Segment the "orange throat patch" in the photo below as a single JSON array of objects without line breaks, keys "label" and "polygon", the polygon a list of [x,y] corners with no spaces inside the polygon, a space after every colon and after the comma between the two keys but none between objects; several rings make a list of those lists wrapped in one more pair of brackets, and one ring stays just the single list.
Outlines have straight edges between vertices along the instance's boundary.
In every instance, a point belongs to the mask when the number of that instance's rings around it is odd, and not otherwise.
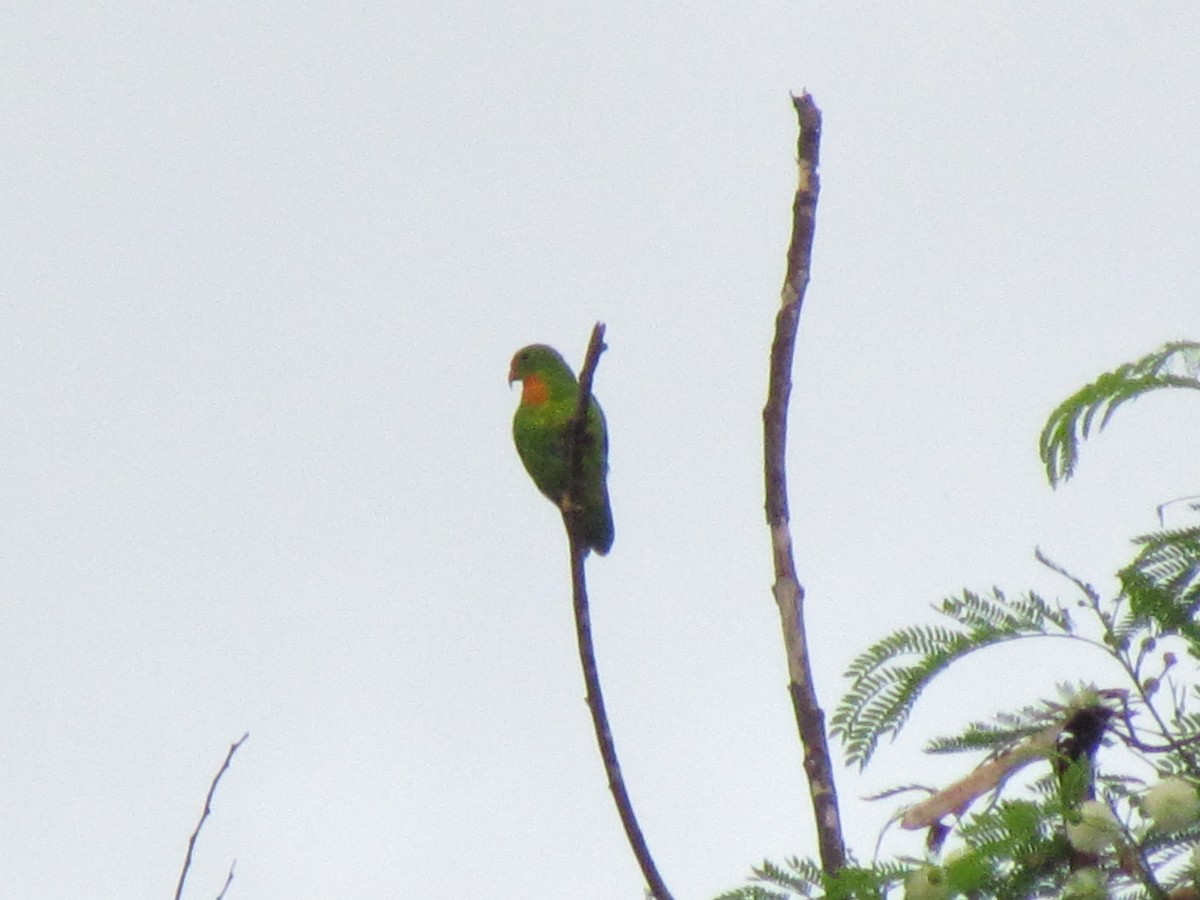
[{"label": "orange throat patch", "polygon": [[521,404],[539,406],[547,402],[549,398],[549,389],[546,383],[539,375],[532,374],[524,377],[521,399]]}]

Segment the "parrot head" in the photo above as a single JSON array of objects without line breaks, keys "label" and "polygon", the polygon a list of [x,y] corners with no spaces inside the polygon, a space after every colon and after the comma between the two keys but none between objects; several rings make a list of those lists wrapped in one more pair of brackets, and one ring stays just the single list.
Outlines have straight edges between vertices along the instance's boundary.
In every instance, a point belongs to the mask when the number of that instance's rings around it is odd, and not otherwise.
[{"label": "parrot head", "polygon": [[523,388],[521,401],[523,405],[540,406],[554,396],[560,396],[575,383],[574,375],[561,355],[549,345],[535,344],[524,347],[515,354],[510,365],[509,382],[521,381]]},{"label": "parrot head", "polygon": [[550,372],[556,372],[569,369],[562,356],[550,346],[542,344],[535,344],[524,347],[515,354],[510,364],[509,379],[510,386],[515,381],[523,381],[532,376],[540,376]]}]

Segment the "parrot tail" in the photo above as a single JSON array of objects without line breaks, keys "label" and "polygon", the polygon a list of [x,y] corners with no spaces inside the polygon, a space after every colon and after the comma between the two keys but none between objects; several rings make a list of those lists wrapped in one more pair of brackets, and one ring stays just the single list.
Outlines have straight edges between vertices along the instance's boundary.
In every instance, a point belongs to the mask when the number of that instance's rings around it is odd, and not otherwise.
[{"label": "parrot tail", "polygon": [[606,555],[610,550],[614,540],[614,525],[606,486],[602,485],[599,502],[590,504],[585,514],[583,524],[585,537],[589,546],[600,555]]}]

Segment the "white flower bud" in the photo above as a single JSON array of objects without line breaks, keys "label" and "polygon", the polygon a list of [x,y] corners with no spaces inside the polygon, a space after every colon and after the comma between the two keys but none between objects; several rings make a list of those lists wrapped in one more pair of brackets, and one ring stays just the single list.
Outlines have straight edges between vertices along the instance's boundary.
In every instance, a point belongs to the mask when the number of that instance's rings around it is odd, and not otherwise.
[{"label": "white flower bud", "polygon": [[905,900],[947,900],[950,893],[944,871],[937,866],[926,866],[910,873],[905,880]]},{"label": "white flower bud", "polygon": [[1076,850],[1087,853],[1096,854],[1103,852],[1115,842],[1120,834],[1118,822],[1108,805],[1098,800],[1088,800],[1081,803],[1077,811],[1078,820],[1067,824],[1066,830],[1068,841]]},{"label": "white flower bud", "polygon": [[1156,829],[1162,831],[1172,831],[1191,824],[1200,818],[1200,798],[1193,784],[1181,778],[1174,777],[1162,780],[1151,788],[1146,794],[1142,803],[1142,811],[1153,822]]},{"label": "white flower bud", "polygon": [[1083,868],[1071,874],[1064,886],[1061,900],[1107,900],[1108,893],[1103,873],[1098,868]]}]

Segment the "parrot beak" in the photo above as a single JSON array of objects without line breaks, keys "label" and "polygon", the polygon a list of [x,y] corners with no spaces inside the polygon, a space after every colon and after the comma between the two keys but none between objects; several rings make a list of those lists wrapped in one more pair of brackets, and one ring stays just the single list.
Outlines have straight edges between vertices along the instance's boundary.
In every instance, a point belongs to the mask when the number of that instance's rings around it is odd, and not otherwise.
[{"label": "parrot beak", "polygon": [[510,370],[508,378],[508,382],[511,390],[511,385],[516,381],[521,380],[515,373],[514,369],[515,365],[514,363],[514,367],[510,367]]}]

